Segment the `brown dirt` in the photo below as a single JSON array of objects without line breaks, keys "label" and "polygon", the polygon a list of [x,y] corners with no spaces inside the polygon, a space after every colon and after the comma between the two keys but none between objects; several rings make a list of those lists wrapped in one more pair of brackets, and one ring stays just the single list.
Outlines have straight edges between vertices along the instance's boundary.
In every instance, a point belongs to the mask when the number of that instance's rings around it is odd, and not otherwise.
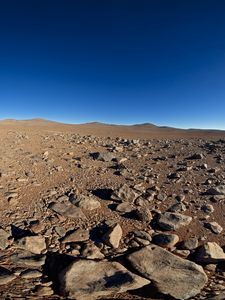
[{"label": "brown dirt", "polygon": [[[183,213],[194,217],[191,225],[184,227],[176,232],[179,236],[181,241],[191,237],[204,237],[204,241],[214,241],[225,247],[225,236],[223,232],[218,235],[205,228],[203,220],[206,214],[199,208],[205,203],[211,203],[215,210],[209,217],[210,222],[215,220],[225,229],[225,210],[224,201],[212,201],[201,193],[209,187],[203,184],[207,179],[211,179],[213,184],[224,181],[225,175],[225,144],[216,141],[221,139],[225,140],[225,131],[203,130],[184,130],[169,128],[160,128],[153,125],[121,126],[100,124],[67,125],[42,120],[20,121],[9,120],[0,122],[0,199],[1,227],[6,229],[13,225],[25,228],[31,219],[38,219],[45,225],[44,236],[47,230],[59,223],[64,224],[66,229],[78,226],[85,228],[91,228],[97,226],[105,220],[118,220],[123,230],[123,239],[121,243],[121,249],[124,245],[125,238],[134,230],[138,229],[147,231],[151,229],[151,225],[136,220],[123,217],[109,207],[112,201],[99,199],[102,207],[94,212],[86,212],[87,220],[76,221],[64,220],[47,209],[40,208],[39,204],[43,202],[50,203],[56,196],[51,195],[51,191],[56,191],[57,196],[73,191],[77,191],[86,194],[98,189],[115,189],[124,183],[131,185],[143,183],[147,189],[154,185],[159,187],[161,193],[166,195],[166,200],[162,201],[154,200],[150,205],[151,210],[159,209],[163,212],[167,210],[169,206],[175,203],[175,196],[182,194],[187,190],[185,202],[188,209]],[[121,152],[115,152],[116,156],[122,158],[127,156],[128,160],[124,162],[125,167],[131,171],[131,178],[115,175],[115,163],[97,161],[92,159],[89,154],[96,151],[105,152],[109,150],[117,137],[141,140],[141,146],[132,145]],[[181,176],[180,180],[173,180],[166,178],[170,173],[177,172],[180,162],[186,162],[185,158],[195,153],[204,153],[204,158],[200,160],[191,160],[186,163],[193,168],[185,173],[180,172]],[[6,299],[6,295],[23,295],[22,290],[27,288],[27,283],[23,285],[22,279],[17,279],[8,286],[0,286],[0,297]],[[1,251],[1,257],[2,266],[7,266],[13,271],[14,265],[9,262],[11,253],[10,249]],[[7,200],[6,193],[11,191],[16,192],[18,196],[14,203]],[[118,299],[142,299],[142,297],[127,294],[114,296]],[[144,180],[143,175],[148,168],[151,172],[154,184]],[[208,169],[219,168],[214,174],[198,167],[204,163],[208,164]],[[207,148],[207,143],[211,143],[211,141],[215,142],[213,151]],[[218,164],[218,155],[222,156]],[[161,161],[162,156],[167,158]],[[96,137],[86,137],[90,135]]]}]

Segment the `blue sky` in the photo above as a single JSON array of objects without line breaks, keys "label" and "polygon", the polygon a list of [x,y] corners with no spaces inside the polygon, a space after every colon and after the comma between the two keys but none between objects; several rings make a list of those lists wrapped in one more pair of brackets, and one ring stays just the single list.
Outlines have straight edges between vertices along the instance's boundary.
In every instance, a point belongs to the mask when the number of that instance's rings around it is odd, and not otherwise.
[{"label": "blue sky", "polygon": [[221,0],[134,0],[95,1],[91,0],[32,0],[9,0],[0,2],[0,119],[9,118],[25,119],[39,117],[73,123],[97,121],[112,123],[128,124],[150,122],[155,124],[182,127],[216,128],[225,129],[225,1]]}]

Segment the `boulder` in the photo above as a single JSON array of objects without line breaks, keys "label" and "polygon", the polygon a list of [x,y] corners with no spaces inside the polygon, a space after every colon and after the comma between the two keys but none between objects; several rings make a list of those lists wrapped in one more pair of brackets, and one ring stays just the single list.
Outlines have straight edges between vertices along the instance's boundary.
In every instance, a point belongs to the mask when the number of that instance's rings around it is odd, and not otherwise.
[{"label": "boulder", "polygon": [[103,297],[115,293],[120,293],[140,288],[150,283],[150,281],[146,279],[134,274],[129,271],[119,263],[115,262],[100,261],[98,262],[90,260],[78,260],[69,265],[67,268],[60,272],[59,277],[59,288],[62,295],[67,297],[71,299],[82,300],[88,300],[95,299],[99,297]]},{"label": "boulder", "polygon": [[134,269],[140,274],[147,279],[152,280],[153,284],[157,287],[160,292],[166,295],[169,295],[177,299],[188,299],[198,294],[207,282],[207,277],[203,270],[203,268],[195,263],[184,259],[179,257],[160,247],[154,245],[150,245],[129,255],[128,259]]}]

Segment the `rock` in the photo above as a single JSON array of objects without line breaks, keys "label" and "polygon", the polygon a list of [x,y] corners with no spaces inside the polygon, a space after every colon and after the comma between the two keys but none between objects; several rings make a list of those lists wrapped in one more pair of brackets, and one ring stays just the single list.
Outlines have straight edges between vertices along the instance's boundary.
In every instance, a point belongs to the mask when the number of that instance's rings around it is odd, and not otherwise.
[{"label": "rock", "polygon": [[104,259],[104,255],[97,246],[92,243],[87,243],[89,244],[85,244],[83,248],[81,253],[82,257],[89,259]]},{"label": "rock", "polygon": [[12,272],[7,269],[6,268],[0,267],[0,285],[4,285],[9,283],[15,279],[16,277]]},{"label": "rock", "polygon": [[82,209],[89,210],[93,210],[98,208],[102,206],[101,205],[99,201],[94,199],[94,198],[82,195],[78,195],[80,196],[76,196],[71,202],[76,206]]},{"label": "rock", "polygon": [[79,228],[78,229],[71,231],[67,232],[66,234],[61,240],[62,243],[66,243],[79,242],[87,241],[89,238],[89,232],[90,231]]},{"label": "rock", "polygon": [[204,205],[200,208],[206,213],[210,213],[214,212],[214,209],[212,205],[211,204],[207,204],[205,205]]},{"label": "rock", "polygon": [[135,213],[137,217],[137,219],[143,222],[151,222],[152,218],[152,216],[151,212],[148,208],[144,207],[139,207],[139,208],[135,210]]},{"label": "rock", "polygon": [[23,271],[20,275],[21,278],[28,279],[38,278],[42,277],[42,273],[38,270],[30,269],[26,269],[28,270]]},{"label": "rock", "polygon": [[213,233],[218,234],[220,234],[223,230],[223,228],[216,222],[209,222],[204,224],[206,228],[210,229]]},{"label": "rock", "polygon": [[183,250],[193,250],[197,248],[198,246],[198,239],[196,238],[191,238],[187,240],[182,242],[181,245],[180,245]]},{"label": "rock", "polygon": [[150,241],[147,240],[142,238],[136,237],[135,237],[133,241],[137,242],[139,245],[140,246],[146,246],[150,244]]},{"label": "rock", "polygon": [[29,228],[30,226],[30,230],[34,233],[38,234],[45,230],[45,225],[41,222],[38,220],[34,220],[36,221],[31,222]]},{"label": "rock", "polygon": [[44,297],[53,295],[54,293],[51,287],[47,286],[38,285],[37,287],[36,285],[35,291],[35,295],[40,297]]},{"label": "rock", "polygon": [[192,160],[199,159],[203,159],[204,157],[205,156],[201,153],[196,153],[191,156],[186,159]]},{"label": "rock", "polygon": [[50,204],[49,208],[55,212],[67,218],[76,219],[86,219],[86,217],[80,208],[73,205],[74,204],[69,203],[65,204],[66,203],[58,203],[54,202]]},{"label": "rock", "polygon": [[127,185],[125,183],[122,187],[112,192],[111,199],[116,201],[123,202],[128,202],[133,203],[137,197],[140,195],[137,193]]},{"label": "rock", "polygon": [[153,243],[164,248],[171,248],[176,244],[177,244],[179,240],[179,236],[175,234],[170,234],[158,233],[160,234],[155,234],[152,239],[152,243]]},{"label": "rock", "polygon": [[135,237],[136,237],[147,240],[147,241],[151,241],[152,239],[151,235],[148,233],[144,231],[135,230],[133,233]]},{"label": "rock", "polygon": [[176,203],[171,206],[168,210],[168,212],[179,212],[184,211],[186,210],[186,206],[181,202],[177,203]]},{"label": "rock", "polygon": [[60,226],[55,226],[54,231],[55,229],[55,231],[58,235],[59,237],[63,237],[66,233],[66,229],[64,227]]},{"label": "rock", "polygon": [[176,249],[172,252],[175,254],[183,258],[187,258],[190,254],[191,253],[190,250],[182,250]]},{"label": "rock", "polygon": [[119,204],[118,204],[116,208],[116,212],[117,211],[121,213],[128,213],[134,210],[134,208],[132,204],[128,202],[123,202]]},{"label": "rock", "polygon": [[59,274],[59,279],[60,287],[61,294],[65,297],[72,298],[78,300],[88,300],[95,299],[99,297],[102,297],[116,293],[120,293],[140,288],[150,283],[150,281],[132,273],[120,264],[116,262],[112,262],[102,261],[98,262],[87,260],[79,260],[74,262]]},{"label": "rock", "polygon": [[183,226],[189,225],[192,220],[192,217],[184,215],[179,213],[174,213],[166,212],[162,214],[158,217],[157,224],[162,230],[168,230],[168,231],[172,230],[176,230]]},{"label": "rock", "polygon": [[114,158],[115,160],[115,155],[113,153],[107,152],[97,152],[89,154],[94,158],[92,159],[105,162],[109,162],[113,160]]},{"label": "rock", "polygon": [[10,234],[11,233],[6,232],[4,229],[0,228],[0,248],[1,250],[5,250],[9,245],[10,244],[8,238],[9,240]]},{"label": "rock", "polygon": [[159,193],[156,197],[157,200],[161,201],[165,201],[167,197],[165,194]]},{"label": "rock", "polygon": [[29,236],[21,238],[18,241],[17,239],[17,244],[16,244],[18,248],[24,249],[31,252],[35,254],[40,254],[44,251],[46,250],[46,244],[45,239],[44,237],[39,235],[40,236]]},{"label": "rock", "polygon": [[170,173],[167,177],[170,179],[177,179],[181,178],[181,175],[180,174],[175,172],[176,173]]},{"label": "rock", "polygon": [[200,263],[206,263],[208,264],[213,263],[217,263],[223,261],[225,261],[225,254],[223,250],[217,243],[213,242],[208,242],[199,248],[196,254],[196,261],[198,261]]},{"label": "rock", "polygon": [[18,197],[18,193],[16,192],[6,192],[5,195],[8,200],[12,198],[17,198]]},{"label": "rock", "polygon": [[16,263],[18,264],[25,265],[32,267],[40,267],[44,265],[45,264],[46,256],[44,255],[35,255],[30,252],[29,252],[25,251],[27,252],[17,253],[11,256],[11,260]]},{"label": "rock", "polygon": [[220,185],[216,187],[213,187],[207,190],[206,193],[206,194],[211,195],[225,195],[225,185]]},{"label": "rock", "polygon": [[207,277],[204,272],[202,267],[192,262],[179,257],[160,247],[154,245],[150,245],[129,255],[128,259],[134,269],[140,274],[144,277],[152,281],[159,291],[160,292],[166,295],[169,295],[177,299],[188,299],[198,294],[207,282]]},{"label": "rock", "polygon": [[122,237],[122,229],[120,225],[118,223],[111,228],[109,230],[103,237],[103,239],[107,245],[114,248],[118,248],[120,243],[120,241]]}]

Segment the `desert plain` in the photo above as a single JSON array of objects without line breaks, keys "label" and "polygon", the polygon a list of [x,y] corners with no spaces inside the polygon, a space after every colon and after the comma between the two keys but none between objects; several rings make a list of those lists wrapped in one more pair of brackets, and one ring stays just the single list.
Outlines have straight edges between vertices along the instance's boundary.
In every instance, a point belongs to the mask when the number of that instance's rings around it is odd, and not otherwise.
[{"label": "desert plain", "polygon": [[213,130],[186,130],[155,126],[151,124],[128,126],[93,123],[77,125],[63,124],[40,119],[23,121],[7,120],[0,122],[0,299],[163,299],[225,299],[225,131]]}]

